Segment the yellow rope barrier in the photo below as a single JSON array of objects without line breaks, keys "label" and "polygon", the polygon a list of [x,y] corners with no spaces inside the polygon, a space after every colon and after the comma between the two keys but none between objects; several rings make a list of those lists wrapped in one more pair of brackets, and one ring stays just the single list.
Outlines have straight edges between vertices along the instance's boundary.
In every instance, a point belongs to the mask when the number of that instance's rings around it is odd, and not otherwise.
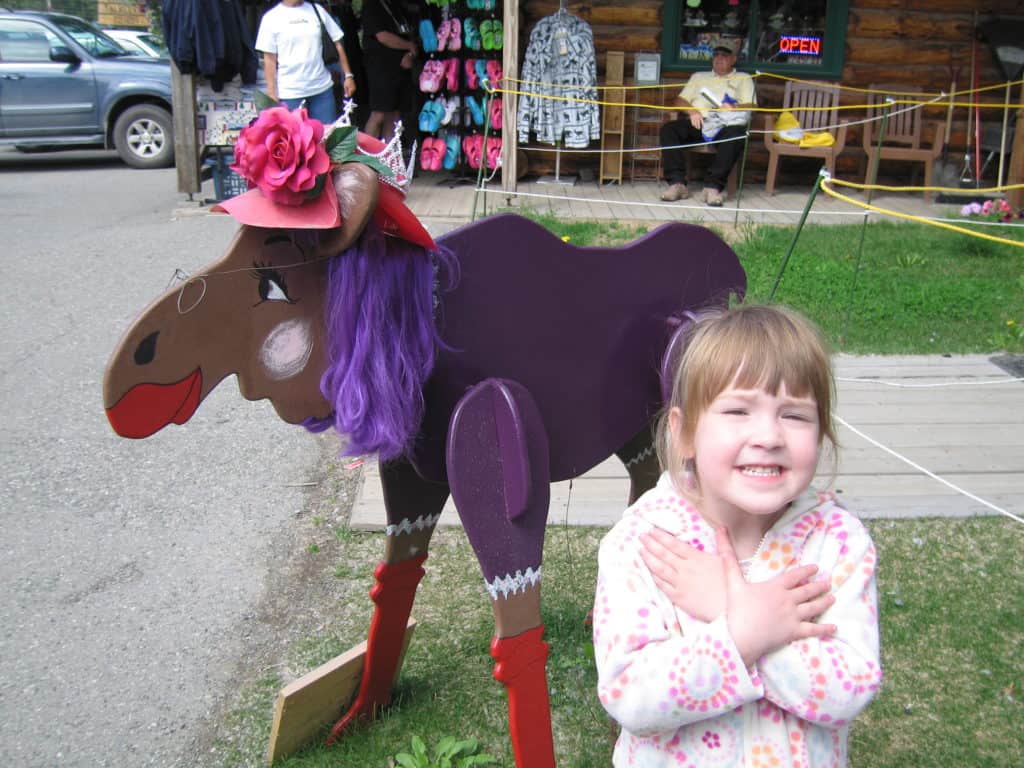
[{"label": "yellow rope barrier", "polygon": [[[671,110],[673,105],[656,105],[633,102],[623,102],[555,95],[532,91],[525,91],[500,87],[494,87],[493,92],[497,94],[506,94],[531,97],[539,99],[574,103],[589,104],[607,107],[628,107],[660,111]],[[892,106],[972,107],[1005,109],[1005,103],[987,102],[964,102],[906,99],[898,99],[887,103]],[[799,107],[800,112],[833,111],[865,111],[869,109],[878,109],[881,104],[839,104],[834,106],[820,107]],[[792,111],[793,107],[761,107],[755,106],[743,111],[762,113],[780,113],[786,111]],[[708,112],[723,111],[730,111],[726,109],[707,108]],[[622,86],[626,90],[630,89]]]},{"label": "yellow rope barrier", "polygon": [[[853,199],[830,188],[829,182],[834,180],[828,179],[823,176],[820,181],[820,187],[825,193],[834,198],[863,209],[889,216],[932,226],[1002,244],[1018,247],[1024,247],[1024,242],[990,235],[943,222],[936,221],[915,215],[902,213],[883,208]],[[961,193],[966,190],[957,189],[956,191]],[[851,184],[847,182],[843,184]]]},{"label": "yellow rope barrier", "polygon": [[[1024,79],[970,89],[958,90],[947,95],[961,95],[999,89],[1024,83]],[[820,84],[820,81],[809,80],[772,73],[758,71],[758,76],[774,78],[779,80],[810,84]],[[895,94],[908,93],[905,91],[895,91],[875,90],[850,86],[846,86],[836,83],[836,87],[842,90],[867,93]],[[944,91],[935,95],[946,95]]]},{"label": "yellow rope barrier", "polygon": [[1024,183],[1018,184],[984,188],[972,188],[968,189],[962,188],[911,186],[905,186],[895,187],[875,184],[871,185],[833,178],[829,181],[836,185],[862,190],[868,189],[895,192],[923,192],[927,191],[944,192],[960,194],[968,193],[973,194],[1000,194],[1009,190],[1024,189]]}]

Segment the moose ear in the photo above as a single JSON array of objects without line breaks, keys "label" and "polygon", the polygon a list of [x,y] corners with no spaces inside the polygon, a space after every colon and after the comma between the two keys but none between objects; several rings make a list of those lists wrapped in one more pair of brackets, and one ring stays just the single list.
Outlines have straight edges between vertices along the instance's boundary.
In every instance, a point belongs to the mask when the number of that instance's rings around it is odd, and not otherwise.
[{"label": "moose ear", "polygon": [[377,172],[364,163],[351,162],[344,164],[332,174],[337,195],[342,223],[338,228],[322,233],[320,250],[325,257],[337,255],[352,245],[362,232],[378,204],[379,198],[379,182]]}]

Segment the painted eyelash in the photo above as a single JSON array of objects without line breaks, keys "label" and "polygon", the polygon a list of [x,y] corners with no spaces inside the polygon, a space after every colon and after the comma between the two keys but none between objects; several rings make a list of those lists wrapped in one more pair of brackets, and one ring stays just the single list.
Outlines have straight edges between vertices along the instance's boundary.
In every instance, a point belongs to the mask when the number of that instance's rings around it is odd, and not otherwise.
[{"label": "painted eyelash", "polygon": [[[250,272],[251,277],[261,281],[266,280],[275,283],[284,295],[287,303],[292,304],[296,303],[291,297],[285,280],[281,272],[267,263],[255,261]],[[267,300],[261,296],[260,304]]]}]

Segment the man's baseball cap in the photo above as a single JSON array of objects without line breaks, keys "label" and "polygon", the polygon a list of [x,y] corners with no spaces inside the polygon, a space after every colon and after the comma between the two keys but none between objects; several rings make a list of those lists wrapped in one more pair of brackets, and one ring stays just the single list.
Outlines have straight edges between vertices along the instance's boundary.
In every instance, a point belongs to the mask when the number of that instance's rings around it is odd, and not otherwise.
[{"label": "man's baseball cap", "polygon": [[735,51],[733,47],[729,45],[723,43],[719,43],[714,46],[712,51],[713,55],[723,54],[731,56],[735,55]]}]

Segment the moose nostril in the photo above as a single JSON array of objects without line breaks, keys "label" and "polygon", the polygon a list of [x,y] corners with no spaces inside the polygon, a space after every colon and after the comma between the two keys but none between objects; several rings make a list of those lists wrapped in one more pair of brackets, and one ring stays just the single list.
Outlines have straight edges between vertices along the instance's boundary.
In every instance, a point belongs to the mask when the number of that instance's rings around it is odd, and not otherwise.
[{"label": "moose nostril", "polygon": [[145,365],[149,363],[154,359],[155,355],[156,342],[159,332],[154,332],[142,340],[137,347],[134,354],[134,360],[137,365]]}]

